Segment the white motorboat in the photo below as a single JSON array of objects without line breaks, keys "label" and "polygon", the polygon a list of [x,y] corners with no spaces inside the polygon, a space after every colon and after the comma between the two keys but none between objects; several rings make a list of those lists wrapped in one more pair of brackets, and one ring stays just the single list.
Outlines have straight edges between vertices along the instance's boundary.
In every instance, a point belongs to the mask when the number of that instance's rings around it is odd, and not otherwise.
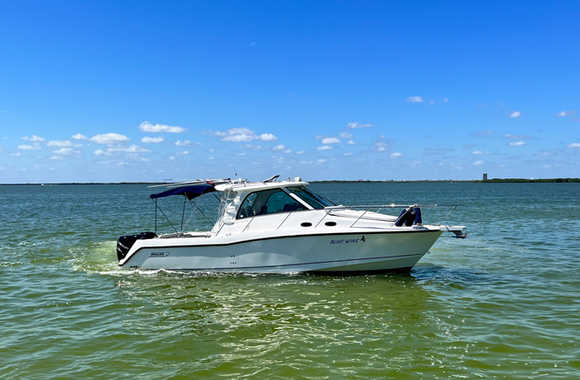
[{"label": "white motorboat", "polygon": [[[418,205],[406,206],[398,217],[380,213],[384,208],[403,207],[398,205],[347,206],[337,205],[308,189],[308,183],[300,179],[277,181],[278,175],[261,182],[248,182],[244,180],[211,180],[166,185],[168,190],[150,196],[155,202],[155,231],[120,237],[116,246],[120,267],[136,269],[159,269],[188,271],[271,273],[322,272],[367,272],[410,269],[423,257],[444,231],[450,231],[457,237],[465,237],[465,226],[428,225],[422,223],[421,210]],[[191,205],[199,197],[210,193],[221,194],[217,221],[210,231],[198,232],[183,232],[183,217],[181,231],[169,234],[157,234],[158,199],[169,196],[183,196]]]}]

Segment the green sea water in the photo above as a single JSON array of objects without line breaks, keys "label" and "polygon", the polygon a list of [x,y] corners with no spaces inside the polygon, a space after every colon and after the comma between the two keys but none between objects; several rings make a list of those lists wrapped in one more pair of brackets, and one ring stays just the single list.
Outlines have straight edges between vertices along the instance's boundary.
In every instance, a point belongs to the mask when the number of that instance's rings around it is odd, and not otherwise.
[{"label": "green sea water", "polygon": [[470,234],[465,240],[442,237],[410,273],[340,277],[301,275],[237,275],[123,271],[116,266],[115,241],[120,234],[153,229],[153,209],[145,185],[0,186],[0,378],[48,378],[143,379],[208,377],[243,378],[507,378],[580,378],[580,184],[388,183],[313,184],[312,188],[343,204],[414,203],[457,205],[455,209],[444,207],[423,209],[424,222],[466,224]]}]

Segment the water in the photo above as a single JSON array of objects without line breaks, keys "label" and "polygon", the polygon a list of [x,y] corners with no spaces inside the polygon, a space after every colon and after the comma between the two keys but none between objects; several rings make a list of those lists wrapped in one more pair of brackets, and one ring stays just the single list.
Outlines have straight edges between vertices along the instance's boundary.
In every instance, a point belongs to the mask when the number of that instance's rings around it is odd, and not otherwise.
[{"label": "water", "polygon": [[0,378],[135,378],[143,379],[207,377],[312,378],[377,377],[481,378],[580,378],[580,184],[362,183],[358,184],[314,184],[313,188],[344,204],[407,202],[458,204],[457,209],[439,208],[423,210],[424,221],[466,224],[470,228],[467,240],[442,238],[409,274],[388,274],[351,277],[187,274],[160,272],[128,272],[117,269],[114,250],[116,237],[122,233],[153,229],[153,210],[145,185],[63,186],[0,186]]}]

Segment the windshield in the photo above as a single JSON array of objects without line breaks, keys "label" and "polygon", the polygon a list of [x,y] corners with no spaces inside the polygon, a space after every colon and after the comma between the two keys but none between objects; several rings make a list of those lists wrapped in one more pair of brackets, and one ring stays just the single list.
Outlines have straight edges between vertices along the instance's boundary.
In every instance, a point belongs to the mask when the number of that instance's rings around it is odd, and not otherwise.
[{"label": "windshield", "polygon": [[335,205],[333,202],[327,199],[322,196],[312,192],[307,189],[303,187],[291,187],[286,190],[296,195],[307,203],[315,209],[322,209],[326,207]]}]

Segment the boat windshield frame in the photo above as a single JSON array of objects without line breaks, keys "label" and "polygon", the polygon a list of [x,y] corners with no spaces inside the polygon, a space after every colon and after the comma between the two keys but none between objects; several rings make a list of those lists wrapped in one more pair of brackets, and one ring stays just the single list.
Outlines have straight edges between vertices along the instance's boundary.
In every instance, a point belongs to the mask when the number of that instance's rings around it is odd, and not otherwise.
[{"label": "boat windshield frame", "polygon": [[310,190],[305,186],[289,186],[284,188],[285,190],[301,199],[304,202],[314,209],[322,209],[338,205],[325,197],[318,194]]}]

